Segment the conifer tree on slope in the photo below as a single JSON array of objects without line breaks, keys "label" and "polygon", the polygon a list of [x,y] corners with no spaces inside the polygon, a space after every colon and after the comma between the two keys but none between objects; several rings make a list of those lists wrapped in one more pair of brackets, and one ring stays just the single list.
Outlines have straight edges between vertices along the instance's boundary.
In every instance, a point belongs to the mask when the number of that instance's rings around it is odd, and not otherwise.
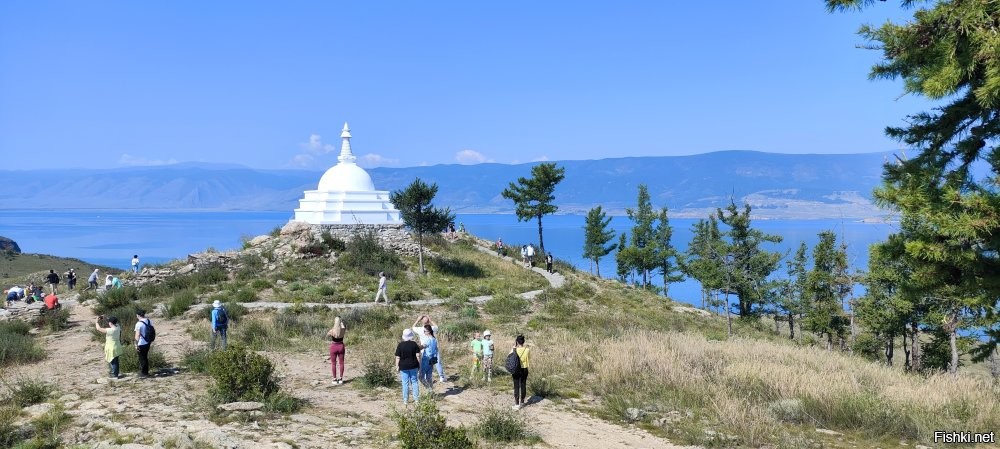
[{"label": "conifer tree on slope", "polygon": [[[882,187],[875,192],[876,200],[882,205],[898,209],[904,219],[911,218],[923,224],[921,231],[910,235],[904,249],[911,259],[915,276],[906,281],[920,288],[930,301],[930,315],[937,316],[949,335],[951,352],[950,372],[957,371],[958,352],[957,333],[962,328],[984,335],[986,340],[973,351],[977,361],[993,353],[1000,340],[1000,267],[1000,194],[990,177],[977,176],[971,168],[977,163],[988,166],[994,179],[1000,174],[1000,46],[997,42],[996,18],[1000,16],[1000,1],[927,1],[915,12],[913,20],[902,24],[887,22],[879,27],[863,26],[859,33],[882,52],[882,60],[872,67],[871,78],[902,79],[904,92],[941,102],[932,112],[919,112],[908,117],[906,126],[887,128],[886,133],[918,152],[911,158],[901,157],[885,166]],[[830,10],[858,9],[882,3],[872,0],[824,0]],[[916,4],[915,0],[903,0],[904,7]]]},{"label": "conifer tree on slope", "polygon": [[766,301],[770,284],[768,277],[776,270],[781,258],[781,253],[768,251],[760,247],[766,243],[781,243],[782,236],[768,234],[752,227],[750,215],[751,207],[746,203],[741,213],[732,200],[730,204],[725,210],[717,209],[719,220],[730,228],[724,233],[729,239],[724,256],[731,255],[733,261],[729,265],[731,276],[731,288],[738,298],[739,313],[742,318],[755,317],[759,314],[759,309]]},{"label": "conifer tree on slope", "polygon": [[669,221],[667,208],[663,207],[660,211],[654,232],[655,252],[657,268],[663,277],[663,292],[664,296],[668,296],[669,285],[674,282],[681,282],[684,278],[680,269],[680,254],[675,247],[671,244],[672,230]]},{"label": "conifer tree on slope", "polygon": [[657,216],[652,206],[647,186],[639,183],[638,189],[637,204],[636,208],[627,208],[626,213],[633,222],[628,251],[631,259],[631,264],[641,278],[643,287],[649,286],[650,272],[658,267],[657,246],[654,225]]},{"label": "conifer tree on slope", "polygon": [[390,192],[390,200],[396,208],[400,211],[400,215],[406,225],[417,234],[419,251],[418,255],[419,265],[421,273],[426,273],[422,255],[423,246],[422,241],[423,234],[427,232],[442,232],[448,225],[454,221],[455,216],[451,213],[449,208],[441,209],[432,206],[432,202],[437,192],[438,188],[436,184],[428,185],[417,177],[406,189]]},{"label": "conifer tree on slope", "polygon": [[611,253],[617,246],[617,244],[607,244],[615,238],[615,232],[609,228],[610,223],[612,219],[606,215],[601,206],[599,205],[588,211],[585,227],[585,238],[583,256],[592,262],[596,269],[596,273],[599,278],[600,274],[599,262],[601,258]]},{"label": "conifer tree on slope", "polygon": [[713,293],[719,291],[723,286],[725,278],[724,263],[722,259],[727,250],[718,226],[718,221],[713,213],[706,219],[699,220],[692,227],[692,238],[682,259],[681,268],[685,275],[697,279],[701,285],[702,303],[702,308],[705,309],[709,306],[715,306],[716,301],[712,298]]},{"label": "conifer tree on slope", "polygon": [[832,350],[835,338],[842,341],[847,325],[847,320],[841,300],[846,286],[838,280],[836,274],[839,266],[846,264],[846,254],[836,247],[836,235],[831,231],[823,231],[819,233],[820,240],[814,248],[813,253],[814,268],[809,272],[807,279],[807,292],[809,300],[809,305],[805,323],[809,330],[826,336],[828,350]]},{"label": "conifer tree on slope", "polygon": [[512,200],[515,204],[515,212],[519,221],[529,221],[533,218],[537,220],[539,239],[539,248],[544,252],[544,246],[542,222],[542,216],[558,211],[558,207],[553,204],[555,186],[565,178],[565,169],[553,163],[542,163],[532,167],[532,178],[519,177],[516,184],[512,182],[501,194],[504,198]]}]

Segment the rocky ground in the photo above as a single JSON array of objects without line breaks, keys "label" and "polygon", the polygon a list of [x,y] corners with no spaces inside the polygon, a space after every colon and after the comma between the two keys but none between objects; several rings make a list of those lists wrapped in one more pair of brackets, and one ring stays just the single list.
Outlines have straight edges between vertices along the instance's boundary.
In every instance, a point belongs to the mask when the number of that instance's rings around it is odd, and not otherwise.
[{"label": "rocky ground", "polygon": [[[299,413],[288,416],[265,416],[252,404],[231,404],[237,411],[221,413],[209,420],[211,408],[204,399],[212,379],[177,368],[161,370],[153,379],[138,379],[131,373],[119,380],[108,379],[101,344],[91,339],[91,330],[95,316],[87,306],[72,306],[71,328],[42,338],[49,357],[36,364],[20,367],[6,375],[42,379],[58,388],[51,401],[26,408],[25,421],[56,407],[63,407],[74,420],[61,435],[66,445],[81,444],[88,447],[163,448],[323,448],[335,447],[381,448],[398,446],[391,436],[396,432],[390,413],[399,406],[399,391],[384,389],[370,393],[349,381],[359,376],[361,355],[348,352],[346,384],[337,386],[331,385],[329,358],[324,353],[265,353],[274,362],[284,391],[309,402]],[[649,448],[679,448],[638,428],[624,428],[592,417],[575,409],[586,404],[586,400],[555,402],[536,397],[521,411],[542,440],[538,447],[605,449],[609,447]],[[480,411],[492,405],[505,406],[510,402],[508,395],[485,389],[461,389],[450,382],[435,385],[441,410],[450,424],[475,425]],[[164,320],[153,317],[157,330],[156,346],[174,365],[186,350],[205,344],[192,339],[183,320]],[[561,284],[563,278],[539,269],[553,285]],[[64,302],[70,305],[76,302],[69,295]]]}]

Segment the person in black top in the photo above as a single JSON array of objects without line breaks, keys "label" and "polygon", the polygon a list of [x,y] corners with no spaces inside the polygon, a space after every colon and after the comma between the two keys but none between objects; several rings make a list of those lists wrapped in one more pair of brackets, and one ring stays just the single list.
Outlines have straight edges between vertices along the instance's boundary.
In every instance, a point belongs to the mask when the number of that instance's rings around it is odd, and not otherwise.
[{"label": "person in black top", "polygon": [[67,279],[68,283],[68,287],[70,290],[74,290],[76,282],[77,279],[75,274],[74,269],[70,268],[66,274]]},{"label": "person in black top", "polygon": [[51,293],[56,295],[56,288],[61,279],[59,277],[51,268],[50,271],[46,278],[50,286]]},{"label": "person in black top", "polygon": [[553,257],[551,254],[547,254],[546,259],[546,269],[548,273],[553,273]]},{"label": "person in black top", "polygon": [[420,363],[419,356],[421,349],[419,345],[413,341],[414,333],[412,329],[408,328],[403,331],[402,340],[397,346],[395,353],[397,371],[399,372],[402,385],[402,392],[403,404],[406,405],[408,401],[408,390],[412,389],[413,402],[419,401],[419,392],[418,371],[420,367]]}]

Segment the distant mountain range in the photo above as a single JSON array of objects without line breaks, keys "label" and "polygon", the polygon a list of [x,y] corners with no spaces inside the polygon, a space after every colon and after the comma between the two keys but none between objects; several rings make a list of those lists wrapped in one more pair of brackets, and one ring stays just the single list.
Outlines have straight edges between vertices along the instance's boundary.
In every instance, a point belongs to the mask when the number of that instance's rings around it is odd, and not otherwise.
[{"label": "distant mountain range", "polygon": [[[636,157],[556,162],[566,169],[566,178],[555,191],[560,213],[582,214],[595,205],[601,205],[612,214],[624,214],[624,209],[634,205],[639,183],[647,183],[655,207],[668,206],[674,217],[702,217],[733,199],[751,204],[758,218],[875,218],[886,214],[871,203],[871,191],[880,183],[884,153],[825,155],[778,154],[746,151],[727,151],[688,156]],[[314,190],[323,172],[299,170],[259,170],[236,166],[185,164],[93,170],[57,170],[1,171],[0,208],[21,209],[88,208],[121,209],[294,210],[304,190]],[[440,186],[435,203],[461,213],[512,213],[512,203],[499,194],[512,180],[529,175],[532,164],[505,165],[492,163],[473,165],[443,165],[401,168],[376,168],[368,170],[379,190],[400,190],[417,177]]]}]

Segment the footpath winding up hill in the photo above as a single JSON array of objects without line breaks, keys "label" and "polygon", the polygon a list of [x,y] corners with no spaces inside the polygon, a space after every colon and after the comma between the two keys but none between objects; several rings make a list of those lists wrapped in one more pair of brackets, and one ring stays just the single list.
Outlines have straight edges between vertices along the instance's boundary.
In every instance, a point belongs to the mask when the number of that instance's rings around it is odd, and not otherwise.
[{"label": "footpath winding up hill", "polygon": [[[205,447],[224,448],[324,448],[335,447],[384,448],[394,425],[388,413],[399,405],[399,391],[382,390],[372,393],[353,388],[351,380],[359,376],[360,361],[369,355],[349,350],[345,385],[330,385],[330,359],[319,353],[265,353],[275,362],[283,390],[309,403],[300,413],[259,422],[253,419],[220,423],[209,419],[200,403],[211,381],[206,377],[177,368],[161,369],[153,379],[138,379],[132,372],[117,380],[108,379],[99,344],[91,337],[95,316],[88,306],[80,306],[72,295],[65,302],[72,310],[69,330],[42,337],[48,359],[6,372],[5,377],[43,379],[56,387],[55,400],[28,408],[25,421],[61,405],[75,421],[62,434],[64,444],[86,443],[87,447],[163,448]],[[639,429],[619,426],[574,410],[573,403],[560,404],[534,396],[522,411],[547,447],[605,449],[609,447],[664,449],[681,447]],[[440,396],[439,407],[450,424],[474,425],[483,409],[491,406],[507,406],[510,395],[487,389],[462,389],[450,381],[434,387]],[[205,344],[192,338],[187,322],[153,318],[158,331],[155,346],[171,361],[180,360],[185,352]],[[534,272],[546,278],[552,286],[561,286],[565,278],[534,267]],[[250,308],[286,308],[286,303],[260,302],[244,304]],[[443,303],[443,299],[410,302],[415,310]],[[373,303],[359,303],[350,307],[375,307]],[[530,291],[521,296],[532,297],[541,291]],[[391,347],[378,357],[391,357]],[[470,301],[482,302],[489,298],[479,297]]]}]

